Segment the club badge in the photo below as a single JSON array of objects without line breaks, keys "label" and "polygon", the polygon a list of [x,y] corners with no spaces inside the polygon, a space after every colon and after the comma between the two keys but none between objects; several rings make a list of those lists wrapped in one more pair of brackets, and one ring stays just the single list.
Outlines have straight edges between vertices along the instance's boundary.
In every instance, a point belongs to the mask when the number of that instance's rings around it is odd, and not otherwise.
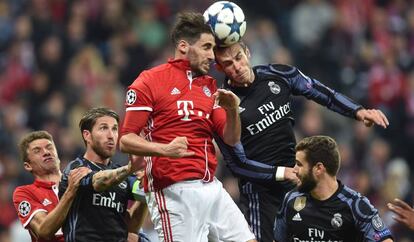
[{"label": "club badge", "polygon": [[272,81],[268,82],[268,84],[269,88],[270,86],[270,91],[274,94],[279,94],[281,90],[280,86]]},{"label": "club badge", "polygon": [[343,223],[342,216],[340,213],[336,213],[332,216],[334,216],[331,220],[331,225],[336,229],[340,228],[341,227]]},{"label": "club badge", "polygon": [[212,95],[210,90],[207,86],[203,86],[203,90],[204,94],[208,97],[212,97],[210,96]]}]

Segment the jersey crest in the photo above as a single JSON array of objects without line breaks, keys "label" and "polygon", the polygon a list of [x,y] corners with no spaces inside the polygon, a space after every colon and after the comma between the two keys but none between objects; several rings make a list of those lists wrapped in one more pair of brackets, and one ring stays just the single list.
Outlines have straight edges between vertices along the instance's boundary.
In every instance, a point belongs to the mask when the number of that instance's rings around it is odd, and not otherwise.
[{"label": "jersey crest", "polygon": [[208,97],[212,97],[210,96],[212,95],[210,90],[207,86],[203,86],[203,90],[204,94]]},{"label": "jersey crest", "polygon": [[268,83],[269,88],[270,86],[270,91],[274,94],[279,94],[281,90],[281,89],[279,85],[272,81],[271,81],[269,82]]},{"label": "jersey crest", "polygon": [[343,223],[342,216],[340,213],[335,213],[333,219],[332,217],[331,222],[332,228],[333,226],[336,230],[337,229],[341,227]]}]

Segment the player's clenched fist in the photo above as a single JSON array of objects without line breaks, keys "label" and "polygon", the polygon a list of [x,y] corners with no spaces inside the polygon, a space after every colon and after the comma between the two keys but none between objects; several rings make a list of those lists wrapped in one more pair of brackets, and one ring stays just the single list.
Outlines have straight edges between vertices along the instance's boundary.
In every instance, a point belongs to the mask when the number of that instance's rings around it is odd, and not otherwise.
[{"label": "player's clenched fist", "polygon": [[177,158],[191,156],[195,154],[195,152],[192,152],[188,151],[188,142],[186,137],[177,137],[168,144],[162,147],[163,152],[163,156],[171,157],[173,158]]}]

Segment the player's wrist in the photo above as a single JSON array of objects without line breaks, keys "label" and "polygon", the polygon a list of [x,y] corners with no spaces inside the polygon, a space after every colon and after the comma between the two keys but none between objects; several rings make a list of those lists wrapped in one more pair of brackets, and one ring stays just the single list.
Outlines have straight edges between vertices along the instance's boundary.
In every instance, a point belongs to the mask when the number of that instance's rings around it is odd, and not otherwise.
[{"label": "player's wrist", "polygon": [[279,167],[278,166],[276,170],[275,177],[276,181],[281,181],[285,180],[285,171],[286,167],[280,166]]}]

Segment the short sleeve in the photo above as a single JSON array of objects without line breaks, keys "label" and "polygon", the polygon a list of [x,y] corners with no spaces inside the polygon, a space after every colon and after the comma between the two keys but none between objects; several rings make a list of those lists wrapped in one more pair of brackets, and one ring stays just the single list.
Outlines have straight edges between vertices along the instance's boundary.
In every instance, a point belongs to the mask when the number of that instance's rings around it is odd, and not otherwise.
[{"label": "short sleeve", "polygon": [[32,195],[28,190],[21,187],[18,187],[13,194],[13,202],[18,215],[19,219],[23,226],[24,227],[26,228],[35,214],[39,212],[43,212],[47,213],[47,211],[41,203],[35,199]]},{"label": "short sleeve", "polygon": [[212,127],[213,131],[217,134],[222,138],[223,138],[224,128],[226,121],[226,113],[224,109],[219,106],[214,106],[213,109],[211,117],[212,123]]},{"label": "short sleeve", "polygon": [[377,209],[374,208],[366,197],[361,197],[355,201],[355,206],[351,209],[353,210],[353,214],[356,220],[356,225],[359,230],[364,235],[365,241],[382,241],[388,238],[392,238],[391,232],[386,226],[379,215]]},{"label": "short sleeve", "polygon": [[148,71],[143,71],[138,77],[133,83],[133,84],[128,87],[126,94],[125,107],[126,105],[126,112],[131,111],[153,111],[155,97],[153,88],[151,88],[152,85],[148,85],[148,83],[153,83],[153,79],[152,75],[150,75]]}]

